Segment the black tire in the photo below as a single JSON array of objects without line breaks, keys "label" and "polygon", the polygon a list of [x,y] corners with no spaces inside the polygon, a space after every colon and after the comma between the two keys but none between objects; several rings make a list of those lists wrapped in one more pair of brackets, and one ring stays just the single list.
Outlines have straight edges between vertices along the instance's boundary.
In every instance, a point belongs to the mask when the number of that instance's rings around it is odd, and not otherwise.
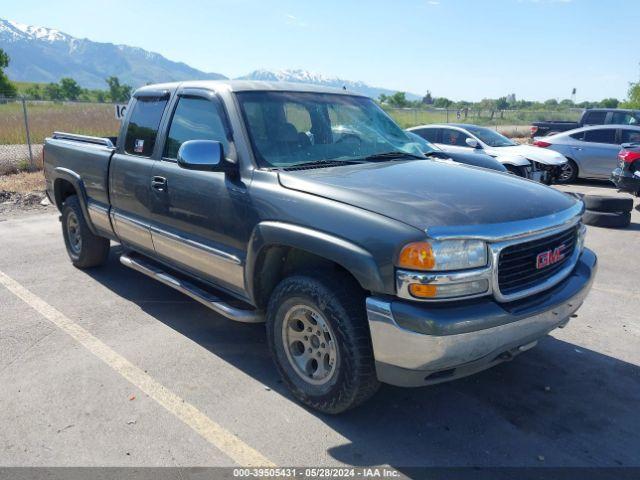
[{"label": "black tire", "polygon": [[[357,406],[371,397],[379,388],[365,308],[365,295],[357,283],[348,275],[335,272],[299,273],[286,278],[277,285],[269,302],[266,321],[268,342],[272,357],[284,382],[298,400],[314,409],[325,413],[336,414]],[[303,374],[295,364],[292,351],[294,344],[300,343],[302,354],[306,355],[306,346],[300,342],[285,340],[287,326],[285,319],[289,313],[299,308],[311,309],[319,313],[335,338],[320,336],[334,347],[336,354],[331,373],[322,384],[312,384],[311,373],[305,373],[309,378],[303,378]],[[308,332],[303,326],[301,333]]]},{"label": "black tire", "polygon": [[582,198],[585,204],[585,208],[592,211],[613,213],[618,212],[630,212],[633,207],[633,198],[622,198],[591,195],[586,195]]},{"label": "black tire", "polygon": [[509,172],[513,174],[523,178],[527,178],[526,172],[525,168],[521,166],[509,165],[508,164],[504,166]]},{"label": "black tire", "polygon": [[573,183],[577,179],[579,174],[579,170],[577,165],[574,160],[568,159],[567,163],[561,167],[560,166],[560,171],[556,179],[555,183],[560,184],[566,184]]},{"label": "black tire", "polygon": [[65,200],[62,210],[62,225],[63,235],[67,252],[74,266],[82,269],[95,267],[104,264],[109,254],[110,243],[108,239],[95,235],[90,231],[83,214],[77,196],[71,195]]},{"label": "black tire", "polygon": [[585,224],[598,227],[613,228],[624,228],[630,225],[631,220],[631,216],[630,212],[613,213],[603,212],[597,212],[589,210],[586,210],[583,215],[583,220]]}]

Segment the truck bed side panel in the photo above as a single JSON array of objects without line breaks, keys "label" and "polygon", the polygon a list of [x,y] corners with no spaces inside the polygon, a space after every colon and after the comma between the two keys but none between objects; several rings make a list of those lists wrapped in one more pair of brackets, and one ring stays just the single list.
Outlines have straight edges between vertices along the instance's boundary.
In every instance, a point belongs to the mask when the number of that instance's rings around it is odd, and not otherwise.
[{"label": "truck bed side panel", "polygon": [[[45,175],[47,182],[47,191],[52,200],[55,201],[55,182],[72,177],[79,178],[86,198],[81,199],[86,205],[93,226],[99,230],[112,236],[113,232],[108,218],[109,204],[108,177],[110,161],[114,148],[106,146],[59,139],[47,139],[45,146]],[[83,196],[83,191],[77,193]]]}]

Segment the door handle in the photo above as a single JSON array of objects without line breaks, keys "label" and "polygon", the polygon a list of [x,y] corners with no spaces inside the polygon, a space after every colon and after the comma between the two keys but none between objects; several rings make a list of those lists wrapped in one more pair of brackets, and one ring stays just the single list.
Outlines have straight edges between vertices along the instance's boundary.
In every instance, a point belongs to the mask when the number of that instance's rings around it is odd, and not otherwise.
[{"label": "door handle", "polygon": [[167,186],[167,179],[163,177],[159,176],[154,176],[153,178],[152,176],[151,184],[152,188],[156,190],[161,192],[165,191],[165,190]]}]

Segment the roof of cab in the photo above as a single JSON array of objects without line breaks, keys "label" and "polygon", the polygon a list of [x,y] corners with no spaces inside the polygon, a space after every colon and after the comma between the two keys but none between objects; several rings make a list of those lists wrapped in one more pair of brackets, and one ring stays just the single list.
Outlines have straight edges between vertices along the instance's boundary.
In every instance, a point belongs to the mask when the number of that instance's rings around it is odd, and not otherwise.
[{"label": "roof of cab", "polygon": [[204,81],[191,81],[167,83],[148,85],[140,88],[135,91],[134,96],[141,94],[151,94],[155,92],[163,92],[167,93],[175,90],[180,87],[185,88],[197,88],[215,91],[228,91],[232,92],[255,91],[280,91],[295,92],[326,93],[356,96],[365,96],[358,93],[343,89],[322,86],[302,83],[258,81],[238,80],[206,80]]}]

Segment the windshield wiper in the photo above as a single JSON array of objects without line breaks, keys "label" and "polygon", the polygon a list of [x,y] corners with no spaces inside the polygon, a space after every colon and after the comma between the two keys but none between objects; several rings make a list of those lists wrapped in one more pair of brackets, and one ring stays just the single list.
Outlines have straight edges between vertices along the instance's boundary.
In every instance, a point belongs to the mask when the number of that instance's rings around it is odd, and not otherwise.
[{"label": "windshield wiper", "polygon": [[385,152],[373,154],[362,158],[361,160],[366,161],[381,161],[390,160],[398,158],[403,158],[424,159],[425,157],[421,155],[414,154],[402,151],[388,151],[390,152]]},{"label": "windshield wiper", "polygon": [[329,159],[320,160],[307,162],[301,162],[285,166],[281,166],[280,168],[287,169],[294,168],[292,169],[308,167],[327,166],[336,166],[361,163],[360,161],[348,159],[349,160]]}]

